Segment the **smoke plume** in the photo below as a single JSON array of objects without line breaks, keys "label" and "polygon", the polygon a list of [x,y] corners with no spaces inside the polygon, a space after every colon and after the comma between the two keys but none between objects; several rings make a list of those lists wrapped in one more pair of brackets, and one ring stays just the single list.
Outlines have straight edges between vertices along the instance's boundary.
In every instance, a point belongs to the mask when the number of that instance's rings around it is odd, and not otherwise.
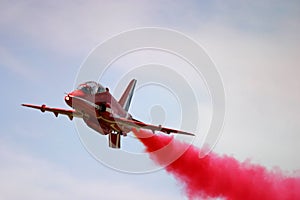
[{"label": "smoke plume", "polygon": [[[222,156],[212,153],[199,160],[199,154],[200,150],[192,145],[188,145],[184,143],[177,141],[172,137],[161,135],[154,135],[146,131],[141,130],[139,131],[133,130],[134,133],[146,147],[146,151],[149,153],[150,157],[155,163],[163,166],[167,163],[169,158],[173,156],[182,150],[187,149],[178,159],[165,167],[166,171],[172,174],[179,182],[183,184],[184,189],[189,199],[210,198],[214,198],[219,197],[225,199],[270,199],[274,200],[291,199],[300,199],[300,178],[290,177],[286,176],[279,170],[273,170],[269,171],[262,166],[252,164],[248,161],[240,162],[233,158],[228,156]],[[156,150],[166,146],[166,145],[171,147],[162,152]]]}]

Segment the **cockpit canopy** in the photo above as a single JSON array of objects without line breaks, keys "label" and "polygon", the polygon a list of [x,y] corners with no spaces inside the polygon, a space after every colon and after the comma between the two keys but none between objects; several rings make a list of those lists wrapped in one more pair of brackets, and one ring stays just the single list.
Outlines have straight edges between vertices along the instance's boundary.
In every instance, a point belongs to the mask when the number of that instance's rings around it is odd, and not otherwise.
[{"label": "cockpit canopy", "polygon": [[84,83],[83,83],[78,86],[77,89],[82,91],[87,94],[91,94],[93,95],[97,93],[101,93],[106,91],[106,89],[101,85],[100,84],[93,81],[89,81]]}]

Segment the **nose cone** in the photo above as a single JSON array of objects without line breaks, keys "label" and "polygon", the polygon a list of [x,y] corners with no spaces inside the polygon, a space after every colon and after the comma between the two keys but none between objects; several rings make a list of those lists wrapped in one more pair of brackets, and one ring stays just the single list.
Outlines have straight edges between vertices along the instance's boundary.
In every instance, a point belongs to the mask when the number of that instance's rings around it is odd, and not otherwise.
[{"label": "nose cone", "polygon": [[67,102],[67,106],[68,104],[71,108],[72,106],[72,102],[71,98],[69,94],[68,94],[64,97],[66,104]]},{"label": "nose cone", "polygon": [[73,107],[73,97],[83,97],[84,95],[84,93],[80,90],[76,90],[74,91],[69,93],[64,97],[65,101],[67,104],[68,105],[71,107]]}]

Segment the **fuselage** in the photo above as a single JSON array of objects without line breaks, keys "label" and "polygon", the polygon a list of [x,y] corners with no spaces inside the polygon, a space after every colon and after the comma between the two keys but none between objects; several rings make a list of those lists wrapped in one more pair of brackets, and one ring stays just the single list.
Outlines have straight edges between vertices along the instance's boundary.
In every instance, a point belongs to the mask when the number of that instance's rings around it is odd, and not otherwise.
[{"label": "fuselage", "polygon": [[110,133],[113,131],[121,133],[122,135],[126,135],[131,130],[115,121],[114,118],[122,118],[131,119],[131,115],[126,111],[122,107],[119,103],[110,93],[108,89],[104,91],[94,94],[85,92],[82,90],[77,89],[65,96],[65,101],[67,104],[78,112],[82,114],[84,122],[91,128],[96,131],[100,133],[105,135]]}]

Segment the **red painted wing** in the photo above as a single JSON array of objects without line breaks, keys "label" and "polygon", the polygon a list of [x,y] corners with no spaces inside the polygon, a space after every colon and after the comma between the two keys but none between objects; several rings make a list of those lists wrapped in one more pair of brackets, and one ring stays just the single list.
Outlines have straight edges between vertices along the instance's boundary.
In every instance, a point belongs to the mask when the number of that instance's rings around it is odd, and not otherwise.
[{"label": "red painted wing", "polygon": [[74,110],[69,110],[58,108],[54,108],[48,107],[44,104],[40,106],[29,104],[22,104],[22,106],[28,107],[41,110],[41,112],[45,112],[46,111],[54,113],[55,116],[57,117],[59,114],[66,115],[68,116],[70,120],[72,120],[74,116],[75,117],[82,117],[82,115]]},{"label": "red painted wing", "polygon": [[168,134],[173,133],[183,134],[192,136],[196,136],[194,134],[179,130],[167,128],[165,127],[160,126],[162,125],[157,126],[149,124],[144,123],[134,119],[132,120],[131,120],[124,118],[115,118],[114,120],[118,123],[124,125],[134,128],[139,128],[151,130],[152,132],[157,131],[163,132]]}]

